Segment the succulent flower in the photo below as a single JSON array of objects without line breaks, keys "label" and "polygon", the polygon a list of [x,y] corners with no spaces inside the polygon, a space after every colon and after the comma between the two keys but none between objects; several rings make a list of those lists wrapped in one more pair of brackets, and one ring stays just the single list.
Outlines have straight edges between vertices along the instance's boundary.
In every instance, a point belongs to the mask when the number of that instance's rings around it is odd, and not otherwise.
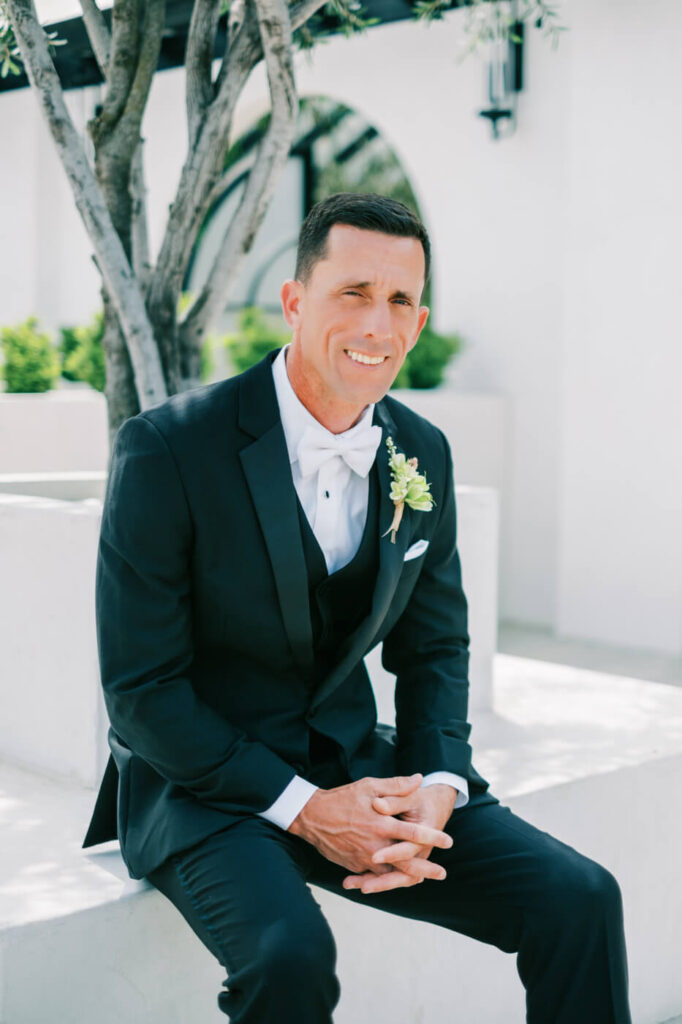
[{"label": "succulent flower", "polygon": [[417,472],[418,462],[417,458],[408,458],[402,453],[398,453],[391,437],[387,437],[386,442],[389,452],[389,466],[392,478],[390,496],[395,505],[395,511],[392,523],[382,537],[391,531],[391,542],[395,544],[395,536],[400,524],[405,504],[418,511],[431,511],[435,503],[425,476]]}]

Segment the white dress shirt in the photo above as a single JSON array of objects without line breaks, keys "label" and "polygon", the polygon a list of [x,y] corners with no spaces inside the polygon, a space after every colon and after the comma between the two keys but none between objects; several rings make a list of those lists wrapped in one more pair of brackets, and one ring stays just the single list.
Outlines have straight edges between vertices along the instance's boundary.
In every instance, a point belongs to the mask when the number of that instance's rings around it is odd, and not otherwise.
[{"label": "white dress shirt", "polygon": [[[352,560],[359,547],[367,516],[369,479],[353,471],[340,455],[330,458],[312,475],[303,478],[298,461],[298,446],[306,428],[310,427],[333,436],[345,438],[366,428],[373,421],[374,403],[367,406],[356,423],[341,435],[332,435],[303,405],[292,387],[286,368],[287,343],[273,361],[272,370],[276,394],[289,455],[293,480],[299,499],[323,553],[330,574]],[[318,787],[296,775],[272,805],[260,814],[286,831]],[[468,785],[466,779],[447,771],[435,771],[424,776],[421,786],[444,782],[453,786],[458,792],[454,808],[464,806],[468,801]]]}]

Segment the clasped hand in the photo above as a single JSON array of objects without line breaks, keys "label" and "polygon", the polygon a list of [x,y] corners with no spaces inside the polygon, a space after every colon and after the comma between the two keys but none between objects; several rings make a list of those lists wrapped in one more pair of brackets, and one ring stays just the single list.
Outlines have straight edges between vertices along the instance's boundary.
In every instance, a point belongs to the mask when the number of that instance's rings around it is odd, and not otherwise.
[{"label": "clasped hand", "polygon": [[309,841],[328,859],[349,869],[352,873],[344,878],[343,887],[369,893],[417,884],[426,878],[443,879],[446,875],[445,868],[427,859],[434,847],[446,849],[452,845],[452,838],[441,830],[452,813],[457,791],[449,785],[437,784],[421,788],[422,774],[408,777],[364,778],[356,782],[327,790],[317,789],[290,827],[290,831]]}]

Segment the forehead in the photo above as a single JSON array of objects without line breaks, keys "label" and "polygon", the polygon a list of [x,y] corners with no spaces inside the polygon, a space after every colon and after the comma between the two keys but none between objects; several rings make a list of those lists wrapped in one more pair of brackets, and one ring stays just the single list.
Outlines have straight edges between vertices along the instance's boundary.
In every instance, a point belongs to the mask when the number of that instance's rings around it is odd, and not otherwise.
[{"label": "forehead", "polygon": [[315,266],[328,281],[351,273],[358,281],[362,280],[380,285],[382,281],[389,280],[393,283],[410,284],[413,288],[418,287],[424,278],[425,262],[422,244],[417,238],[396,236],[377,231],[361,229],[349,225],[335,224],[329,231],[326,247],[327,256]]}]

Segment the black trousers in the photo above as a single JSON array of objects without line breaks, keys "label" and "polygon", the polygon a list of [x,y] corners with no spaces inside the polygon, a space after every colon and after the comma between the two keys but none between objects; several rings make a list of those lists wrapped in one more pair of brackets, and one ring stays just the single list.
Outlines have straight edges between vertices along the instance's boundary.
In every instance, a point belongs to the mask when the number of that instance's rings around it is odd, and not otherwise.
[{"label": "black trousers", "polygon": [[[341,881],[350,872],[326,859],[311,845],[259,817],[247,819],[170,858],[148,877],[175,905],[229,973],[217,1003],[234,1024],[329,1024],[341,992],[335,972],[336,950],[333,934],[307,883],[313,883],[350,899],[397,915],[431,922],[517,954],[517,969],[526,991],[528,1024],[631,1024],[621,894],[617,881],[605,868],[496,803],[456,809],[445,827],[455,841],[449,850],[433,849],[431,859],[447,867],[446,880],[427,880],[415,886],[372,894],[342,889]],[[452,1020],[458,1020],[455,1001]]]}]

